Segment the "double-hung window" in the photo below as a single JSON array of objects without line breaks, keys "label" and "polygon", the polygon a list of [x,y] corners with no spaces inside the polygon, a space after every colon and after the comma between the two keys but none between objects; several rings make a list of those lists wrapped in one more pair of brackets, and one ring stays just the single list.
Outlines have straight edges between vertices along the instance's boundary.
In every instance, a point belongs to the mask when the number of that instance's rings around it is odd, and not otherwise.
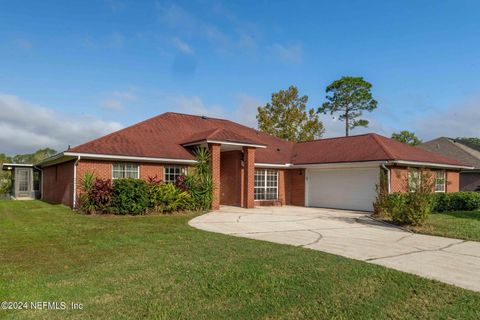
[{"label": "double-hung window", "polygon": [[445,180],[446,182],[445,175],[445,171],[441,170],[443,171],[436,171],[435,174],[435,192],[445,192]]},{"label": "double-hung window", "polygon": [[113,164],[112,177],[113,179],[132,178],[138,179],[139,177],[139,166],[138,164],[126,163],[115,163]]},{"label": "double-hung window", "polygon": [[167,183],[175,183],[178,177],[186,174],[187,170],[186,171],[186,167],[182,166],[174,165],[164,166],[164,181]]},{"label": "double-hung window", "polygon": [[411,169],[408,174],[408,188],[410,192],[414,192],[419,190],[421,186],[422,182],[422,175],[420,170],[416,169]]},{"label": "double-hung window", "polygon": [[262,169],[256,169],[254,176],[254,200],[278,200],[278,173],[276,170]]}]

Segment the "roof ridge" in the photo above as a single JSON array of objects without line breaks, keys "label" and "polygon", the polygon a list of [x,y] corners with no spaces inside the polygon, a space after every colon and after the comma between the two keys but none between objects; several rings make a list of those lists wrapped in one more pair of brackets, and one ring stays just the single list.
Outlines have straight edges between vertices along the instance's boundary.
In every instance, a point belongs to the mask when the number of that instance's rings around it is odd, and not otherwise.
[{"label": "roof ridge", "polygon": [[380,135],[372,133],[370,135],[377,143],[381,148],[387,155],[389,157],[392,159],[395,159],[393,155],[388,149],[380,138]]},{"label": "roof ridge", "polygon": [[297,144],[300,143],[306,143],[320,141],[329,140],[338,139],[342,139],[346,138],[355,137],[364,136],[373,134],[375,133],[365,133],[363,134],[353,135],[345,136],[333,137],[325,138],[313,139],[315,140],[302,141],[296,142]]}]

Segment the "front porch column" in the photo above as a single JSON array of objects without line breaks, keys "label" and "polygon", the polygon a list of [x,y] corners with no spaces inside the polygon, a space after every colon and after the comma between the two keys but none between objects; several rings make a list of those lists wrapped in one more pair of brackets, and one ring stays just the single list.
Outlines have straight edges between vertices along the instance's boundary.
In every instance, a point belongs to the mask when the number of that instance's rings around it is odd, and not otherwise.
[{"label": "front porch column", "polygon": [[255,167],[254,169],[255,163],[255,148],[249,147],[243,147],[244,157],[244,204],[243,204],[245,208],[254,208],[254,175]]},{"label": "front porch column", "polygon": [[212,173],[213,189],[213,198],[211,208],[213,210],[218,210],[220,207],[220,150],[221,144],[209,144],[209,149],[211,158],[210,163]]}]

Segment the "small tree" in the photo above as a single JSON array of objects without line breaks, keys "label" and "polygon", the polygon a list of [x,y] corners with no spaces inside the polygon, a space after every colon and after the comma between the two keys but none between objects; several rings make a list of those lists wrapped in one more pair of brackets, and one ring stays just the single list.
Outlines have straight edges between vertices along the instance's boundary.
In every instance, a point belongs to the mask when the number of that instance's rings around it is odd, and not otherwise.
[{"label": "small tree", "polygon": [[335,81],[326,88],[327,100],[317,111],[325,114],[329,113],[332,115],[337,112],[340,113],[339,120],[345,121],[345,131],[347,137],[350,130],[360,126],[367,127],[370,121],[360,118],[365,110],[370,112],[377,108],[377,101],[373,99],[371,91],[372,85],[361,77],[343,77],[340,79]]},{"label": "small tree", "polygon": [[400,142],[414,146],[416,146],[422,143],[422,140],[417,137],[414,132],[406,131],[408,130],[404,130],[398,133],[393,133],[391,136],[392,139]]},{"label": "small tree", "polygon": [[296,142],[313,140],[321,137],[324,131],[324,127],[313,107],[307,110],[308,95],[300,96],[297,87],[291,86],[286,90],[282,90],[272,94],[271,101],[264,106],[258,108],[258,113],[256,117],[258,122],[258,128],[265,133],[271,134],[280,138]]},{"label": "small tree", "polygon": [[182,183],[190,195],[192,203],[191,208],[195,210],[205,210],[210,209],[213,199],[213,193],[214,187],[210,164],[210,153],[208,149],[204,148],[196,148],[194,154],[197,162],[195,165],[194,172],[188,174]]}]

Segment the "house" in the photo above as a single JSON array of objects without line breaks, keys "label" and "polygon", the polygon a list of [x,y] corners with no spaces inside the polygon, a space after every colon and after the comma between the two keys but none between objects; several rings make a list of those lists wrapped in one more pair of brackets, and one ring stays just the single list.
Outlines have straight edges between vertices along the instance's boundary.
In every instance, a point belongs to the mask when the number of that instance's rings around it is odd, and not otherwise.
[{"label": "house", "polygon": [[471,145],[462,141],[444,137],[441,137],[436,139],[426,142],[418,146],[419,148],[451,158],[473,167],[472,169],[463,169],[460,173],[460,191],[480,191],[480,148],[477,146]]},{"label": "house", "polygon": [[212,207],[216,209],[221,205],[230,205],[251,208],[257,205],[285,205],[312,206],[371,211],[376,194],[375,187],[379,182],[381,170],[388,176],[388,187],[391,192],[406,190],[403,182],[411,167],[433,170],[436,180],[436,192],[454,192],[459,190],[459,171],[467,167],[455,160],[398,142],[376,134],[367,134],[347,137],[324,139],[299,143],[292,143],[228,120],[168,112],[70,149],[47,159],[38,164],[43,170],[43,189],[42,200],[65,204],[72,207],[76,207],[81,178],[88,172],[93,172],[98,178],[115,179],[127,177],[145,179],[156,176],[167,182],[174,182],[177,176],[184,174],[196,162],[191,150],[197,147],[208,147],[211,154],[211,166],[215,189]]},{"label": "house", "polygon": [[32,164],[19,164],[3,163],[1,166],[1,170],[10,172],[10,176],[11,186],[9,194],[6,196],[16,199],[37,199],[41,197],[41,171]]}]

